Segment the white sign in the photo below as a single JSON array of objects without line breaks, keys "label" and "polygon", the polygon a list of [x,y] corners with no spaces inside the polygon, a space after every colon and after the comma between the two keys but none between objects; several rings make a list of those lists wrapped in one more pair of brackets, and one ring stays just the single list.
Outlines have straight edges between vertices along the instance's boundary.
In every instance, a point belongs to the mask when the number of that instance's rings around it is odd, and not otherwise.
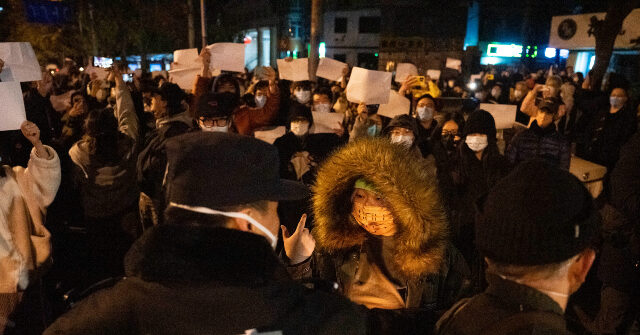
[{"label": "white sign", "polygon": [[452,58],[447,58],[446,61],[446,68],[454,69],[460,71],[461,71],[461,66],[462,64],[461,60]]},{"label": "white sign", "polygon": [[327,79],[333,81],[340,81],[343,76],[344,69],[348,67],[348,65],[342,62],[338,61],[328,58],[321,58],[319,61],[318,68],[316,74],[316,76]]},{"label": "white sign", "polygon": [[411,104],[410,100],[391,89],[389,99],[389,103],[380,105],[377,114],[383,116],[387,117],[392,118],[398,115],[409,114]]},{"label": "white sign", "polygon": [[309,80],[308,62],[308,58],[302,58],[300,59],[294,59],[290,61],[287,61],[283,59],[278,59],[277,63],[279,74],[279,78],[283,80],[296,81],[305,81]]},{"label": "white sign", "polygon": [[335,133],[335,130],[340,128],[344,119],[344,113],[314,112],[312,112],[313,121],[313,125],[311,133],[315,134],[322,133]]},{"label": "white sign", "polygon": [[180,49],[174,51],[173,61],[175,66],[180,69],[189,68],[200,67],[201,63],[199,61],[198,53],[196,47],[191,49]]},{"label": "white sign", "polygon": [[193,89],[195,80],[196,80],[196,76],[200,73],[200,69],[195,68],[193,69],[185,69],[169,70],[169,81],[176,84],[184,90],[190,91]]},{"label": "white sign", "polygon": [[270,144],[274,143],[276,139],[283,136],[286,132],[286,128],[284,126],[280,126],[270,130],[264,130],[254,131],[254,137]]},{"label": "white sign", "polygon": [[245,45],[238,43],[216,43],[206,47],[208,48],[211,54],[211,62],[210,66],[212,70],[216,69],[226,71],[245,73]]},{"label": "white sign", "polygon": [[431,79],[436,81],[439,80],[441,73],[441,71],[439,70],[431,69],[427,71],[427,77],[428,75]]},{"label": "white sign", "polygon": [[21,124],[26,120],[26,113],[21,89],[20,82],[15,81],[11,82],[0,82],[0,131],[13,130],[20,129]]},{"label": "white sign", "polygon": [[418,71],[415,65],[410,63],[399,63],[396,68],[395,82],[401,83],[405,81],[407,77],[412,76],[416,76],[418,75]]},{"label": "white sign", "polygon": [[365,68],[354,67],[351,74],[346,90],[347,99],[351,102],[358,103],[364,103],[369,105],[374,104],[384,104],[388,103],[391,89],[391,85],[392,73],[388,72],[376,71],[364,69]]},{"label": "white sign", "polygon": [[508,129],[512,128],[515,122],[517,107],[516,105],[497,104],[485,103],[480,103],[480,109],[484,110],[490,113],[493,117],[496,125],[496,129]]},{"label": "white sign", "polygon": [[2,71],[0,74],[0,80],[4,82],[12,82],[10,81],[20,82],[39,81],[42,77],[42,71],[30,43],[26,42],[12,42],[8,43],[0,43],[0,57],[5,63]]},{"label": "white sign", "polygon": [[[601,13],[581,14],[577,15],[557,16],[552,17],[549,41],[549,47],[565,49],[595,49],[595,38],[592,32],[591,20],[601,20],[605,18],[606,13],[602,12]],[[631,41],[640,37],[640,9],[634,9],[625,19],[619,34],[616,39],[614,48],[631,48],[637,45]]]},{"label": "white sign", "polygon": [[474,74],[470,76],[470,81],[473,82],[477,80],[481,80],[482,74]]}]

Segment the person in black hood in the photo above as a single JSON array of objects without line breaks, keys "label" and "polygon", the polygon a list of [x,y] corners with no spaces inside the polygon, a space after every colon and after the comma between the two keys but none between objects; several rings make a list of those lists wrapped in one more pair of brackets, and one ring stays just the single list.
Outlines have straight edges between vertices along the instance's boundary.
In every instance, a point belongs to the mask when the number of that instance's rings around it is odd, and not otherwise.
[{"label": "person in black hood", "polygon": [[553,122],[557,115],[559,103],[557,98],[546,98],[540,105],[536,117],[529,128],[521,132],[514,137],[510,143],[506,151],[506,156],[513,166],[527,160],[535,158],[542,158],[566,170],[569,170],[571,156],[570,145],[568,141],[562,135],[558,133],[556,126]]},{"label": "person in black hood", "polygon": [[503,177],[508,173],[508,162],[499,152],[497,145],[495,122],[491,114],[482,109],[471,114],[465,124],[462,143],[459,145],[458,152],[451,175],[455,188],[455,196],[458,200],[451,214],[451,226],[453,241],[456,246],[460,250],[471,267],[473,284],[476,290],[484,289],[484,282],[483,263],[474,246],[474,240],[473,231],[475,219],[475,201],[481,196],[485,194]]},{"label": "person in black hood", "polygon": [[301,104],[293,105],[289,114],[287,126],[289,131],[284,135],[276,140],[274,144],[278,150],[280,159],[280,174],[282,178],[293,180],[300,180],[308,184],[312,184],[314,179],[315,169],[326,157],[329,153],[337,148],[342,142],[340,138],[335,134],[311,134],[310,131],[313,124],[313,118],[310,108]]},{"label": "person in black hood", "polygon": [[460,114],[454,113],[448,113],[444,115],[442,127],[439,127],[439,131],[434,136],[432,150],[435,161],[437,171],[436,173],[442,200],[446,209],[450,214],[455,198],[455,187],[451,176],[461,140],[461,135],[464,128],[464,119]]},{"label": "person in black hood", "polygon": [[417,157],[421,158],[423,157],[418,146],[418,127],[415,121],[415,119],[408,115],[400,115],[395,117],[394,117],[383,131],[382,135],[390,139],[391,142],[397,144],[402,145],[412,152]]}]

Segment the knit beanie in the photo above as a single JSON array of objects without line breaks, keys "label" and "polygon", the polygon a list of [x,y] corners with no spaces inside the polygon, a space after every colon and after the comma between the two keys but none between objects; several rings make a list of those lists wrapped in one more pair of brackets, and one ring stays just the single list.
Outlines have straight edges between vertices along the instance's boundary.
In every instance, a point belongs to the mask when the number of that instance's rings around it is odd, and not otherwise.
[{"label": "knit beanie", "polygon": [[479,110],[470,114],[470,115],[466,122],[464,130],[464,136],[476,133],[483,134],[487,135],[489,141],[496,141],[496,130],[495,121],[492,115],[488,112],[484,110]]},{"label": "knit beanie", "polygon": [[403,115],[399,115],[393,118],[385,128],[382,133],[384,136],[388,136],[394,128],[403,128],[409,130],[413,133],[417,138],[418,130],[417,124],[414,118],[408,115],[404,114]]},{"label": "knit beanie", "polygon": [[510,174],[500,181],[485,198],[478,201],[478,210],[476,218],[476,244],[479,251],[493,261],[514,265],[539,265],[557,263],[567,260],[589,247],[600,223],[600,217],[590,194],[578,179],[568,172],[541,160],[531,160],[522,163]]}]

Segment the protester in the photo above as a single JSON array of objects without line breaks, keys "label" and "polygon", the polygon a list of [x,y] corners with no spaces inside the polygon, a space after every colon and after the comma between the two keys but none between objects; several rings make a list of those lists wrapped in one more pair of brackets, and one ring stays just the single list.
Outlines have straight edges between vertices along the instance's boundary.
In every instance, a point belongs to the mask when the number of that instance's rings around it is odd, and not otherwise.
[{"label": "protester", "polygon": [[[411,151],[415,158],[419,159],[423,157],[418,146],[418,127],[414,118],[406,114],[394,117],[383,131],[382,135],[388,138],[392,143],[400,145]],[[433,160],[432,155],[431,158]]]},{"label": "protester", "polygon": [[[278,156],[275,148],[258,140],[233,134],[207,133],[191,133],[174,138],[167,143],[169,199],[166,223],[147,231],[126,256],[127,278],[110,288],[92,295],[57,320],[44,334],[150,333],[155,334],[202,333],[242,334],[254,329],[261,332],[273,331],[284,334],[364,334],[367,328],[365,311],[334,294],[310,290],[290,280],[284,267],[273,250],[277,242],[279,222],[276,212],[278,201],[303,198],[307,192],[302,184],[280,180],[277,173]],[[303,220],[291,238],[311,238]]]},{"label": "protester", "polygon": [[139,208],[143,227],[147,227],[161,222],[164,209],[164,194],[163,183],[166,166],[165,146],[167,139],[198,129],[189,112],[185,110],[184,93],[175,83],[165,83],[152,94],[152,111],[156,119],[157,127],[149,135],[144,147],[138,156],[137,167],[137,181],[141,191]]},{"label": "protester", "polygon": [[235,132],[235,126],[232,121],[233,119],[233,113],[236,107],[235,97],[228,93],[207,93],[200,97],[200,101],[198,101],[197,114],[196,116],[198,124],[201,130],[207,132]]},{"label": "protester", "polygon": [[416,98],[414,95],[413,90],[418,89],[422,91],[426,91],[427,92],[420,95],[424,96],[426,93],[432,97],[438,97],[441,95],[441,91],[431,78],[427,76],[421,78],[418,76],[408,76],[402,84],[398,92],[398,93],[403,96],[411,94],[411,100]]},{"label": "protester", "polygon": [[[538,110],[537,106],[545,99],[550,98],[560,98],[562,81],[560,77],[556,76],[551,76],[546,79],[545,85],[536,84],[530,92],[526,96],[521,106],[521,111],[533,118],[536,117]],[[559,108],[556,118],[561,118],[565,116],[566,108],[563,103]],[[537,96],[541,94],[541,97]]]},{"label": "protester", "polygon": [[462,131],[464,128],[464,120],[460,114],[454,113],[448,113],[444,115],[442,128],[439,135],[434,137],[432,150],[436,165],[437,172],[438,184],[442,200],[450,218],[457,199],[456,189],[452,179],[451,174],[455,167],[457,161],[457,157],[462,137]]},{"label": "protester", "polygon": [[436,334],[569,334],[563,317],[570,295],[576,292],[584,281],[595,257],[591,242],[598,230],[599,216],[590,194],[576,177],[543,161],[530,161],[522,164],[511,174],[496,185],[486,198],[479,202],[478,221],[476,227],[476,243],[488,263],[487,278],[489,286],[485,292],[468,299],[463,299],[444,315],[437,325]]},{"label": "protester", "polygon": [[91,283],[107,278],[123,275],[122,258],[141,231],[138,216],[139,191],[136,184],[136,163],[139,137],[138,123],[130,93],[118,69],[113,68],[111,75],[115,81],[116,93],[116,107],[99,110],[92,110],[86,118],[84,137],[70,149],[69,154],[76,167],[74,174],[80,192],[87,233],[87,243],[90,260],[89,279]]},{"label": "protester", "polygon": [[417,101],[414,113],[418,126],[418,132],[417,139],[418,145],[423,156],[425,157],[431,154],[432,146],[432,138],[437,132],[438,124],[435,118],[437,115],[436,105],[433,96],[427,94],[419,98]]},{"label": "protester", "polygon": [[26,169],[20,166],[12,167],[6,165],[0,166],[0,333],[11,331],[17,334],[26,333],[34,329],[43,328],[44,312],[39,302],[44,298],[39,281],[51,260],[50,232],[44,226],[46,209],[54,199],[61,181],[60,160],[53,148],[43,145],[40,139],[40,130],[34,122],[26,121],[21,124],[22,133],[33,146],[30,159]]},{"label": "protester", "polygon": [[609,105],[591,113],[593,117],[587,125],[586,130],[582,138],[578,139],[577,155],[587,160],[607,167],[610,172],[613,169],[618,159],[620,149],[634,133],[637,128],[637,124],[636,113],[630,105],[627,90],[617,87],[610,92]]},{"label": "protester", "polygon": [[471,267],[474,290],[480,290],[484,289],[483,272],[483,264],[474,246],[473,228],[475,224],[475,203],[478,198],[490,191],[497,182],[508,173],[508,161],[499,153],[497,145],[495,122],[491,114],[482,109],[471,114],[465,124],[462,141],[453,168],[450,173],[451,182],[455,187],[455,208],[450,219],[451,223],[452,238],[455,246],[460,250]]},{"label": "protester", "polygon": [[505,155],[509,160],[512,165],[516,165],[524,161],[536,158],[544,159],[566,170],[569,169],[571,157],[571,150],[569,142],[561,135],[559,134],[553,121],[557,116],[559,104],[557,99],[547,98],[540,104],[538,113],[529,128],[517,134],[510,143],[506,151]]},{"label": "protester", "polygon": [[308,107],[299,104],[293,106],[289,117],[288,132],[273,143],[278,150],[280,161],[280,174],[281,178],[301,181],[310,186],[315,180],[315,175],[316,167],[323,162],[326,157],[342,143],[341,139],[335,134],[311,134],[310,130],[313,125],[313,118],[311,112]]},{"label": "protester", "polygon": [[[319,168],[316,183],[313,189],[313,211],[316,221],[313,233],[317,247],[309,243],[301,243],[297,250],[288,246],[288,230],[284,230],[286,254],[295,278],[321,278],[337,282],[342,293],[351,300],[366,307],[390,310],[418,309],[433,317],[466,294],[468,270],[462,257],[449,241],[446,217],[437,192],[435,176],[423,168],[422,161],[415,158],[409,151],[384,139],[363,139],[350,144],[336,152]],[[429,317],[417,321],[429,323]]]},{"label": "protester", "polygon": [[86,116],[89,112],[89,105],[87,101],[87,97],[80,91],[72,93],[70,100],[70,109],[63,115],[61,119],[63,126],[60,139],[60,145],[63,151],[68,151],[74,143],[80,140],[84,133],[83,128]]},{"label": "protester", "polygon": [[382,120],[378,114],[377,116],[378,105],[367,105],[361,102],[357,107],[357,114],[349,134],[349,141],[353,141],[359,138],[370,137],[376,137],[380,136],[382,129]]}]

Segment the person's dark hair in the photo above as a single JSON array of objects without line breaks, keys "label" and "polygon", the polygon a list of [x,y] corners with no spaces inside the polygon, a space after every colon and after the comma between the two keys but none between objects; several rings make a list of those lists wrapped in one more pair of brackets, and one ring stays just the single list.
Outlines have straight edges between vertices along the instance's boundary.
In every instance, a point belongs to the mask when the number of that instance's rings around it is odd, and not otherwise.
[{"label": "person's dark hair", "polygon": [[185,100],[186,96],[185,92],[176,84],[168,82],[165,82],[159,89],[155,94],[160,95],[162,99],[167,102],[167,116],[173,116],[181,113],[185,110],[182,105],[183,100]]},{"label": "person's dark hair", "polygon": [[291,87],[291,91],[294,91],[299,87],[304,90],[310,90],[312,89],[312,85],[311,81],[306,80],[304,81],[297,81],[292,83]]},{"label": "person's dark hair", "polygon": [[608,79],[606,83],[605,92],[607,92],[607,94],[611,94],[612,91],[617,88],[623,89],[626,92],[628,97],[628,91],[630,87],[629,81],[623,76],[619,74],[613,72],[608,74]]},{"label": "person's dark hair", "polygon": [[212,92],[218,92],[219,87],[223,85],[224,84],[229,84],[233,85],[235,89],[235,93],[239,96],[240,96],[240,92],[238,80],[232,75],[227,73],[226,73],[219,75],[214,81],[212,89]]},{"label": "person's dark hair", "polygon": [[463,132],[465,124],[464,118],[461,114],[452,112],[448,112],[443,115],[442,124],[444,125],[446,122],[451,121],[455,122],[458,126],[460,135]]},{"label": "person's dark hair", "polygon": [[291,123],[294,119],[301,118],[306,118],[309,122],[309,127],[313,126],[313,117],[311,111],[311,109],[307,106],[299,103],[295,103],[291,105],[290,110],[288,115],[286,127],[289,128]]},{"label": "person's dark hair", "polygon": [[84,139],[88,142],[90,154],[95,157],[99,161],[106,164],[111,163],[116,163],[120,161],[120,156],[118,150],[119,146],[117,144],[119,136],[118,123],[116,119],[112,108],[107,108],[103,109],[90,111],[85,121],[84,128],[85,132]]},{"label": "person's dark hair", "polygon": [[[173,207],[169,206],[165,211],[165,224],[198,224],[216,227],[225,227],[230,218],[220,215],[211,215],[194,212],[182,209],[183,208]],[[266,199],[252,203],[218,208],[211,208],[218,211],[227,212],[237,212],[244,209],[249,208],[255,209],[261,213],[267,213],[269,203]]]},{"label": "person's dark hair", "polygon": [[332,100],[333,96],[333,93],[329,87],[324,86],[316,89],[313,93],[313,95],[325,95],[330,100]]},{"label": "person's dark hair", "polygon": [[521,279],[525,277],[532,277],[543,280],[550,279],[561,273],[559,273],[567,264],[567,260],[561,262],[541,265],[515,265],[500,263],[489,259],[487,272],[493,273],[515,279]]},{"label": "person's dark hair", "polygon": [[269,82],[265,80],[261,80],[263,81],[259,81],[255,86],[255,90],[253,91],[257,92],[258,90],[262,90],[270,88],[269,87]]}]

